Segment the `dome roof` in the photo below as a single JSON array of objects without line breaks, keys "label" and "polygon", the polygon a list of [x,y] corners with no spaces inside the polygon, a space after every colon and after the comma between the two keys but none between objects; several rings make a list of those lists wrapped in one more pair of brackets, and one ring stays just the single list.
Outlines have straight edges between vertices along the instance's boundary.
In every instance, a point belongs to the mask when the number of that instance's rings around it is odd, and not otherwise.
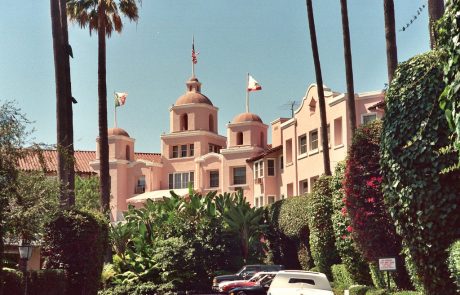
[{"label": "dome roof", "polygon": [[213,105],[209,98],[208,98],[204,95],[198,92],[192,91],[190,91],[185,94],[179,97],[176,102],[175,104],[176,106],[181,105],[196,103],[202,103],[207,104],[212,106]]},{"label": "dome roof", "polygon": [[252,122],[258,122],[263,123],[261,118],[257,115],[252,113],[242,113],[238,115],[233,119],[233,123]]},{"label": "dome roof", "polygon": [[118,135],[119,136],[123,136],[130,137],[128,133],[123,129],[119,128],[109,128],[108,131],[108,136],[114,136]]}]

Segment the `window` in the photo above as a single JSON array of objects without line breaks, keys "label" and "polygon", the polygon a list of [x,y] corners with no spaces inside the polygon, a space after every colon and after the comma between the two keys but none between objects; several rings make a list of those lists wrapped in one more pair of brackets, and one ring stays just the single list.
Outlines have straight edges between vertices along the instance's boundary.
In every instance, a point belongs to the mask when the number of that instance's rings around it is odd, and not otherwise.
[{"label": "window", "polygon": [[268,196],[268,204],[273,204],[275,201],[275,196]]},{"label": "window", "polygon": [[255,207],[259,207],[259,200],[256,196],[255,199]]},{"label": "window", "polygon": [[334,146],[338,146],[343,144],[342,137],[342,118],[340,117],[341,118],[334,119]]},{"label": "window", "polygon": [[260,204],[261,207],[264,206],[264,200],[263,196],[260,196],[259,200],[260,199],[259,205]]},{"label": "window", "polygon": [[312,151],[318,149],[318,130],[316,129],[312,131],[311,130],[309,135],[310,139],[310,151]]},{"label": "window", "polygon": [[283,170],[284,168],[284,157],[282,156],[280,156],[280,170]]},{"label": "window", "polygon": [[189,155],[190,157],[194,156],[194,144],[190,144],[189,147]]},{"label": "window", "polygon": [[298,139],[299,143],[299,154],[305,154],[307,151],[307,138],[306,134],[304,134],[298,137],[300,138]]},{"label": "window", "polygon": [[146,184],[145,180],[145,176],[140,176],[137,181],[137,184],[135,188],[135,192],[136,194],[140,194],[145,192],[145,188]]},{"label": "window", "polygon": [[273,159],[268,159],[267,162],[267,175],[270,176],[275,176],[275,160]]},{"label": "window", "polygon": [[261,179],[264,175],[264,164],[263,160],[259,162],[259,176]]},{"label": "window", "polygon": [[292,139],[290,139],[286,141],[286,159],[287,163],[292,163]]},{"label": "window", "polygon": [[173,146],[172,149],[172,158],[178,158],[178,146]]},{"label": "window", "polygon": [[304,284],[315,285],[315,281],[311,279],[299,278],[290,278],[288,282],[290,284],[300,283]]},{"label": "window", "polygon": [[235,144],[239,145],[243,145],[243,134],[242,132],[238,132],[237,135],[237,143]]},{"label": "window", "polygon": [[373,114],[363,114],[362,117],[362,124],[366,124],[376,120],[377,118],[376,114],[375,113]]},{"label": "window", "polygon": [[187,157],[187,145],[181,145],[181,157]]},{"label": "window", "polygon": [[194,184],[194,172],[181,172],[177,173],[173,173],[169,174],[169,189],[179,189],[188,188],[189,182],[193,188]]},{"label": "window", "polygon": [[212,114],[210,114],[209,117],[209,131],[214,132],[214,119]]},{"label": "window", "polygon": [[210,187],[214,188],[215,187],[219,187],[219,171],[210,171],[209,178],[210,176]]},{"label": "window", "polygon": [[208,144],[208,149],[210,153],[212,152],[216,153],[220,153],[221,147],[221,146],[216,145],[212,144]]},{"label": "window", "polygon": [[259,162],[255,162],[254,165],[254,179],[257,179],[259,174]]},{"label": "window", "polygon": [[127,145],[125,151],[125,159],[129,161],[130,159],[130,147],[131,146]]},{"label": "window", "polygon": [[180,130],[183,131],[188,130],[188,116],[187,114],[183,114],[182,116],[181,114],[180,125]]},{"label": "window", "polygon": [[246,184],[246,168],[244,167],[236,167],[234,168],[233,169],[233,184],[235,185]]},{"label": "window", "polygon": [[308,179],[307,179],[300,181],[300,193],[303,194],[308,193]]}]

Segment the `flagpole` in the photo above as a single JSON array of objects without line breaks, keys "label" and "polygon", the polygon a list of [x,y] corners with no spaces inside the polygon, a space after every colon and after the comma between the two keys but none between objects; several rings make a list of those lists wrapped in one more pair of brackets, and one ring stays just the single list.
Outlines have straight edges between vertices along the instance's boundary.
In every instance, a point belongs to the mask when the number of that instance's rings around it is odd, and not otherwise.
[{"label": "flagpole", "polygon": [[[115,102],[114,104],[114,124],[116,129],[117,127],[117,110],[116,112],[117,108]],[[116,93],[114,90],[114,96],[116,99]]]},{"label": "flagpole", "polygon": [[249,113],[249,92],[248,88],[249,82],[249,73],[247,73],[247,79],[246,94],[246,113]]},{"label": "flagpole", "polygon": [[[196,77],[195,76],[195,64],[192,56],[192,78]],[[192,35],[192,51],[194,51],[194,35]]]}]

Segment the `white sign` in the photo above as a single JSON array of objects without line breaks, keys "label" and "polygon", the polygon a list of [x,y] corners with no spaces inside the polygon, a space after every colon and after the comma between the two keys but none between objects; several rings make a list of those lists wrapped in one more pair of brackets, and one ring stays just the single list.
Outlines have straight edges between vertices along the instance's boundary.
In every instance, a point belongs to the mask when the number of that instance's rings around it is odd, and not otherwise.
[{"label": "white sign", "polygon": [[396,270],[396,259],[394,258],[381,258],[383,259],[379,259],[379,270],[382,271],[392,271]]}]

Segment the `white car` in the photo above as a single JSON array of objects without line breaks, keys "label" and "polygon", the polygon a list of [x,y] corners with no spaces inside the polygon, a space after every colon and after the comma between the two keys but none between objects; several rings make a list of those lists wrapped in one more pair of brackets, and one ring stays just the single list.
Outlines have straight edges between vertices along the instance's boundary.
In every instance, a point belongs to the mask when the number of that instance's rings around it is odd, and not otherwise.
[{"label": "white car", "polygon": [[273,280],[267,293],[267,295],[334,295],[330,284],[325,274],[316,272],[293,270],[286,270],[278,272]]}]

